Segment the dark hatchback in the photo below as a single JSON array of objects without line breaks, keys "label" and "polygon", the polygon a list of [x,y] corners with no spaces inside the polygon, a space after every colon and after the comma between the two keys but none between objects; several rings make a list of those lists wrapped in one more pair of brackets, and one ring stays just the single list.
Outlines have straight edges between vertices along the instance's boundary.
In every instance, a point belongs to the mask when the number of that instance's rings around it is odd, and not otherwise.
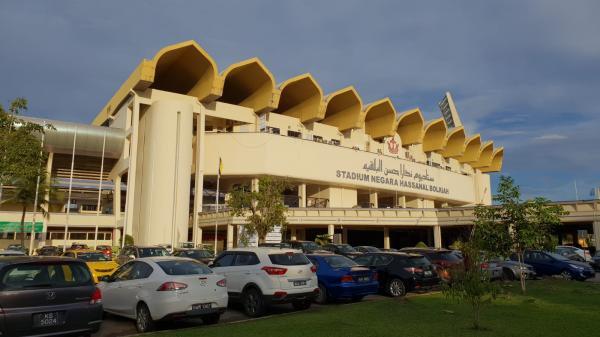
[{"label": "dark hatchback", "polygon": [[[541,276],[551,276],[558,275],[566,279],[573,279],[581,281],[585,281],[586,279],[595,277],[595,273],[593,269],[589,264],[572,260],[558,254],[542,251],[532,250],[524,252],[524,262],[532,266],[537,274]],[[511,260],[516,260],[516,256],[511,256]]]},{"label": "dark hatchback", "polygon": [[394,297],[403,296],[410,291],[430,288],[436,286],[440,283],[440,278],[431,262],[424,256],[417,254],[394,252],[382,252],[380,253],[367,253],[354,259],[357,264],[367,266],[377,272],[380,289],[389,295]]},{"label": "dark hatchback", "polygon": [[0,331],[2,336],[47,336],[88,335],[99,330],[102,320],[102,314],[101,293],[95,286],[88,268],[84,262],[70,258],[48,257],[0,257]]},{"label": "dark hatchback", "polygon": [[214,257],[213,253],[207,250],[203,249],[177,249],[173,254],[173,256],[192,258],[207,265],[214,261]]},{"label": "dark hatchback", "polygon": [[427,248],[401,248],[401,252],[413,253],[422,255],[428,258],[435,267],[441,279],[445,281],[451,281],[452,274],[456,272],[464,269],[464,262],[462,258],[462,255],[450,250],[445,249]]}]

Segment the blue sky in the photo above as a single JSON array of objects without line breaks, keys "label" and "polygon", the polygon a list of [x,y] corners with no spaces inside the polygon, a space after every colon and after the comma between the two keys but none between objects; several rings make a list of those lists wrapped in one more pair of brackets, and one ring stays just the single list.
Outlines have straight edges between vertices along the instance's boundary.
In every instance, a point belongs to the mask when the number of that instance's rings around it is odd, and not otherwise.
[{"label": "blue sky", "polygon": [[[232,63],[254,56],[260,57],[280,81],[310,71],[327,93],[348,85],[354,85],[365,103],[389,96],[399,111],[419,106],[428,119],[440,117],[436,104],[446,90],[452,91],[468,133],[481,133],[484,140],[490,139],[505,147],[504,174],[513,175],[526,197],[543,196],[556,200],[574,199],[576,180],[580,198],[589,198],[591,187],[600,186],[600,109],[597,100],[600,90],[600,2],[596,1],[352,1],[148,1],[57,1],[3,1],[0,6],[0,102],[6,106],[14,97],[25,96],[30,102],[29,115],[88,123],[93,118],[142,58],[149,58],[164,45],[194,39],[217,60],[220,71]],[[493,185],[499,176],[493,174]]]}]

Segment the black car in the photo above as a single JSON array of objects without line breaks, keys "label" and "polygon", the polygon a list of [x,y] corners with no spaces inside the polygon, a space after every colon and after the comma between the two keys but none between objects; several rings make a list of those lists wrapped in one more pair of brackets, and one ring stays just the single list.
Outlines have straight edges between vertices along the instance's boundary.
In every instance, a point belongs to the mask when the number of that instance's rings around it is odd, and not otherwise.
[{"label": "black car", "polygon": [[42,247],[37,250],[37,255],[42,256],[58,256],[62,255],[62,251],[63,250],[58,247],[54,246],[46,246]]},{"label": "black car", "polygon": [[103,311],[100,290],[95,287],[93,279],[86,264],[82,261],[70,258],[46,257],[22,257],[0,257],[0,330],[3,336],[45,336],[88,335],[99,330],[102,320]]},{"label": "black car", "polygon": [[320,250],[322,250],[321,246],[312,241],[291,240],[293,241],[289,241],[283,242],[290,245],[292,249],[296,249],[301,250],[306,254],[311,254]]},{"label": "black car", "polygon": [[116,261],[120,266],[131,260],[144,257],[165,256],[170,256],[170,254],[165,247],[157,246],[146,246],[132,245],[123,247],[116,259]]},{"label": "black car", "polygon": [[394,297],[403,296],[408,292],[415,290],[425,289],[433,287],[440,283],[440,279],[432,263],[423,255],[417,254],[394,252],[381,252],[379,253],[367,253],[357,257],[354,260],[357,264],[367,266],[377,271],[380,289],[387,294]]},{"label": "black car", "polygon": [[415,290],[430,288],[440,283],[440,278],[437,273],[433,264],[425,256],[418,254],[391,252],[383,252],[379,253],[367,253],[354,259],[357,264],[367,266],[372,269],[376,270],[379,282],[379,288],[388,295],[393,297],[404,296],[407,292]]},{"label": "black car", "polygon": [[592,262],[591,260],[590,264],[596,271],[600,271],[600,250],[598,253],[597,251],[593,257],[592,258]]},{"label": "black car", "polygon": [[464,263],[462,254],[452,250],[432,248],[405,247],[399,250],[402,252],[420,254],[426,257],[434,264],[439,275],[444,281],[451,281],[452,277],[452,274],[464,270]]},{"label": "black car", "polygon": [[358,251],[348,244],[326,244],[322,246],[322,249],[325,250],[329,251],[335,254],[342,255],[353,259],[363,254],[364,253],[362,253]]},{"label": "black car", "polygon": [[199,249],[179,249],[174,252],[172,256],[184,257],[191,258],[201,262],[207,265],[214,261],[214,257],[213,253],[207,250],[197,248]]},{"label": "black car", "polygon": [[381,251],[379,248],[371,246],[355,246],[354,248],[358,251],[362,253],[381,252]]}]

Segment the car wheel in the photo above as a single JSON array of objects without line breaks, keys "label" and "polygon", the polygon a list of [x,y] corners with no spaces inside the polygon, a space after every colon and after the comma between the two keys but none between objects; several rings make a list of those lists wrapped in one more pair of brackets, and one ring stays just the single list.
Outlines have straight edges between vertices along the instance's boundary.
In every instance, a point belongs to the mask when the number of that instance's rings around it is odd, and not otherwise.
[{"label": "car wheel", "polygon": [[513,271],[509,269],[503,269],[502,275],[502,279],[505,281],[514,281],[515,279],[515,275]]},{"label": "car wheel", "polygon": [[406,293],[406,288],[404,282],[400,279],[394,278],[389,281],[388,282],[386,288],[388,295],[392,296],[393,297],[397,297],[404,296]]},{"label": "car wheel", "polygon": [[293,308],[296,310],[304,310],[309,309],[312,303],[312,301],[308,299],[304,299],[306,300],[293,301],[292,304]]},{"label": "car wheel", "polygon": [[315,298],[315,302],[322,305],[327,303],[328,298],[326,297],[328,296],[327,293],[326,288],[321,284],[319,284],[319,293],[317,297]]},{"label": "car wheel", "polygon": [[250,288],[245,290],[243,294],[243,302],[242,300],[244,311],[248,316],[253,317],[258,317],[262,315],[265,310],[265,306],[262,294],[255,288]]},{"label": "car wheel", "polygon": [[571,274],[568,270],[563,270],[560,274],[561,277],[566,280],[571,280],[573,278]]},{"label": "car wheel", "polygon": [[221,314],[211,314],[210,315],[206,315],[202,317],[202,321],[205,322],[203,323],[209,325],[216,324],[219,322]]},{"label": "car wheel", "polygon": [[155,323],[152,318],[149,310],[146,304],[140,303],[138,306],[136,314],[136,327],[138,332],[142,333],[146,332],[153,331],[155,327]]}]

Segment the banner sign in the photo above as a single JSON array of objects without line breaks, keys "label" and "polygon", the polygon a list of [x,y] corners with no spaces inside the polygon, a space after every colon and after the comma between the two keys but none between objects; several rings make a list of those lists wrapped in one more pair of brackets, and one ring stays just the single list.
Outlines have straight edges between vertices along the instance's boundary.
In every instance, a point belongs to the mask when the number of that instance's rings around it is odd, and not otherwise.
[{"label": "banner sign", "polygon": [[[0,233],[13,232],[21,233],[21,223],[19,222],[10,222],[0,221]],[[43,222],[36,222],[35,225],[35,232],[37,233],[41,233],[43,229]],[[24,230],[26,233],[30,233],[32,229],[32,222],[25,222],[24,225]]]}]

